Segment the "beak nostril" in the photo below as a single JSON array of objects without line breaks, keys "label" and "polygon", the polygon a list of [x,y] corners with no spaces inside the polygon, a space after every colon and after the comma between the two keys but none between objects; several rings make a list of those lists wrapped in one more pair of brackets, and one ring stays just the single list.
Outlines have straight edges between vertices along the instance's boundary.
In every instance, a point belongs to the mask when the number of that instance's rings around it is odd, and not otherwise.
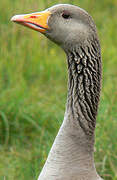
[{"label": "beak nostril", "polygon": [[37,18],[37,16],[30,16],[30,18]]}]

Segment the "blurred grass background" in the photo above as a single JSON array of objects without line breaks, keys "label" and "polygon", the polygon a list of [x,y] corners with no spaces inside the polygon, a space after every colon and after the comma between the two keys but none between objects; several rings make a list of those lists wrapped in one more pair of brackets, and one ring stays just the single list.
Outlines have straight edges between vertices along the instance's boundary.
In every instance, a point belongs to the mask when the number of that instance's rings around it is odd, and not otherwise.
[{"label": "blurred grass background", "polygon": [[0,180],[32,180],[32,179],[36,180],[46,159],[48,153],[62,121],[64,116],[67,88],[67,69],[64,52],[54,44],[38,33],[22,26],[17,25],[10,22],[10,18],[15,14],[29,13],[39,11],[58,3],[69,3],[77,5],[88,11],[93,17],[98,29],[100,41],[101,41],[103,65],[103,81],[100,106],[97,121],[95,152],[95,157],[96,167],[100,175],[107,180],[117,180],[117,0],[66,0],[52,0],[54,1],[46,0],[13,0],[1,0],[0,5],[0,86]]}]

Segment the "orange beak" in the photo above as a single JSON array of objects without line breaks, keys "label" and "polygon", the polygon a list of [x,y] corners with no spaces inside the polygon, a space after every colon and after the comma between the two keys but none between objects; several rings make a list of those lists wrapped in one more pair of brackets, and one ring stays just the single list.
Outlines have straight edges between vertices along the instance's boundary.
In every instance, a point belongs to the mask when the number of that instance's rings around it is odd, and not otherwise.
[{"label": "orange beak", "polygon": [[40,33],[45,33],[47,29],[48,30],[49,28],[48,23],[48,19],[51,14],[51,12],[49,11],[42,11],[44,12],[40,12],[28,14],[20,15],[16,15],[11,18],[11,21],[15,22],[28,27],[37,31],[42,32]]}]

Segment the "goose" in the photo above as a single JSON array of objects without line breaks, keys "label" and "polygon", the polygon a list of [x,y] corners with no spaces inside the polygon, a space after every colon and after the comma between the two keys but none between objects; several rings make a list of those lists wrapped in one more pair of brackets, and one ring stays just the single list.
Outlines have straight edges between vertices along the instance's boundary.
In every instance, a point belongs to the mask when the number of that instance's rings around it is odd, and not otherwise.
[{"label": "goose", "polygon": [[68,91],[66,107],[64,118],[63,122],[56,137],[44,166],[37,180],[100,180],[102,179],[98,174],[95,167],[94,158],[94,147],[96,119],[98,107],[100,96],[102,72],[101,67],[101,52],[100,45],[97,33],[96,26],[92,18],[86,11],[79,7],[74,5],[66,4],[57,4],[43,11],[34,13],[20,15],[16,15],[11,18],[11,21],[15,22],[28,27],[37,31],[41,33],[51,40],[57,44],[63,49],[65,53],[67,58],[68,70]]}]

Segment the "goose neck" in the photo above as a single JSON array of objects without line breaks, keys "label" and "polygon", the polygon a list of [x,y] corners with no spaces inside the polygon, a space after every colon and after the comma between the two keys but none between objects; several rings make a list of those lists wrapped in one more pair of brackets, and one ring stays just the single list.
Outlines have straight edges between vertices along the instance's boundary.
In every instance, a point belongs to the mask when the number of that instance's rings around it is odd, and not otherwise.
[{"label": "goose neck", "polygon": [[67,106],[66,110],[69,115],[70,113],[71,119],[74,119],[77,123],[83,130],[85,134],[89,135],[89,136],[94,134],[94,132],[96,124],[96,119],[99,101],[100,96],[101,78],[101,61],[100,50],[99,46],[98,41],[95,42],[95,44],[90,44],[90,46],[86,46],[84,47],[82,46],[72,49],[72,51],[67,52],[68,72],[68,89]]}]

